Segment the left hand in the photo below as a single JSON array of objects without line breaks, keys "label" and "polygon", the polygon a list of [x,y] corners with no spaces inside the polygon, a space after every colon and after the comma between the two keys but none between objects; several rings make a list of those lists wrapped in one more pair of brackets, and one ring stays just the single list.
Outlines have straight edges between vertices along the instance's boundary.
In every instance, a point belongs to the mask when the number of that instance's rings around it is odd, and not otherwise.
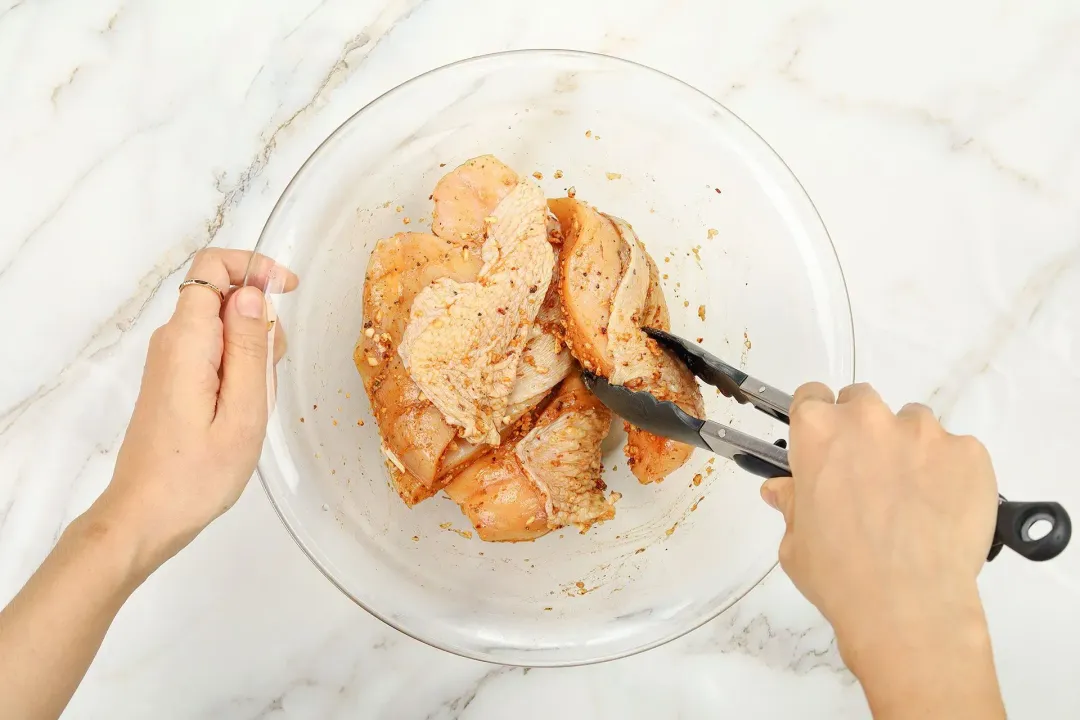
[{"label": "left hand", "polygon": [[[228,289],[242,283],[251,252],[211,249],[197,253],[187,278],[205,280],[227,292],[224,304],[212,289],[190,285],[181,292],[174,315],[151,339],[139,397],[118,457],[112,481],[91,512],[110,530],[132,542],[134,570],[144,577],[189,543],[201,530],[235,503],[254,471],[265,434],[269,406],[267,381],[271,334],[274,340],[272,358],[275,365],[286,349],[282,328],[270,326],[266,299],[257,286]],[[266,286],[266,274],[274,273],[276,283],[287,292],[297,287],[298,277],[262,257],[256,269],[256,285]]]}]

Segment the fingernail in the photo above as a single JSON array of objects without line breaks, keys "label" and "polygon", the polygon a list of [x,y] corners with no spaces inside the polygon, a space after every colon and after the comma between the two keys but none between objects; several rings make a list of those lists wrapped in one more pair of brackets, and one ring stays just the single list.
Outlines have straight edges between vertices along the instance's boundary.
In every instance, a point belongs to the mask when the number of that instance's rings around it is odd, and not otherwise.
[{"label": "fingernail", "polygon": [[251,286],[247,286],[236,291],[235,305],[238,312],[241,316],[254,319],[259,319],[263,318],[265,311],[264,295],[256,288]]},{"label": "fingernail", "polygon": [[778,509],[778,501],[776,492],[770,488],[763,486],[760,493],[764,502],[774,509]]}]

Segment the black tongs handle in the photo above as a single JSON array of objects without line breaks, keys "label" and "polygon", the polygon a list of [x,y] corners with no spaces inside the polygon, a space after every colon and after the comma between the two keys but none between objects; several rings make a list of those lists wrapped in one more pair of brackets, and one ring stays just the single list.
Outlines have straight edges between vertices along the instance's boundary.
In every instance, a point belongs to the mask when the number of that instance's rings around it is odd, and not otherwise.
[{"label": "black tongs handle", "polygon": [[749,403],[762,412],[775,418],[785,424],[790,424],[789,412],[792,401],[792,396],[726,363],[698,345],[665,331],[653,328],[642,328],[646,334],[676,354],[692,373],[706,383],[718,388],[725,395],[734,399],[741,404]]},{"label": "black tongs handle", "polygon": [[[1063,507],[1057,502],[1028,502],[1008,501],[999,495],[999,503],[993,543],[987,559],[992,561],[1005,545],[1029,560],[1040,561],[1052,559],[1061,553],[1068,544],[1071,537],[1071,519]],[[1046,533],[1037,538],[1031,532],[1039,522],[1049,523],[1049,528]]]}]

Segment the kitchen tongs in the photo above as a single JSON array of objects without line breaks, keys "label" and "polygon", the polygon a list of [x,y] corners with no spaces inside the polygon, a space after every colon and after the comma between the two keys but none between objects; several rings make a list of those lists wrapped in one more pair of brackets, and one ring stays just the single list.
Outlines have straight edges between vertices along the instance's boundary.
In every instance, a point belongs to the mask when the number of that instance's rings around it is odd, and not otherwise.
[{"label": "kitchen tongs", "polygon": [[[785,441],[768,442],[712,420],[696,418],[669,401],[660,401],[648,392],[631,390],[623,386],[610,384],[605,378],[586,371],[582,374],[586,385],[612,411],[632,424],[649,432],[708,450],[732,460],[743,470],[766,479],[791,475]],[[1009,547],[1025,558],[1038,561],[1055,558],[1067,545],[1071,536],[1071,520],[1063,507],[1055,502],[1011,502],[1000,496],[996,527],[988,561],[997,556],[1003,546]],[[661,330],[644,327],[644,332],[679,358],[694,375],[740,403],[746,403],[787,425],[792,396],[726,363],[694,343]],[[1031,531],[1037,526],[1046,527],[1047,522],[1050,530],[1036,537]]]}]

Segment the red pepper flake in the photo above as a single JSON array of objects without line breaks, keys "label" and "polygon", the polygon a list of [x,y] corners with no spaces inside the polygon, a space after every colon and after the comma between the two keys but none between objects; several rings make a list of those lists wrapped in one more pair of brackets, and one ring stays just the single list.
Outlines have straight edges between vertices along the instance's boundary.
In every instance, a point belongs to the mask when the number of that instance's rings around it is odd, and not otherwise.
[{"label": "red pepper flake", "polygon": [[715,192],[718,194],[721,194],[721,190],[719,188],[715,188]]}]

